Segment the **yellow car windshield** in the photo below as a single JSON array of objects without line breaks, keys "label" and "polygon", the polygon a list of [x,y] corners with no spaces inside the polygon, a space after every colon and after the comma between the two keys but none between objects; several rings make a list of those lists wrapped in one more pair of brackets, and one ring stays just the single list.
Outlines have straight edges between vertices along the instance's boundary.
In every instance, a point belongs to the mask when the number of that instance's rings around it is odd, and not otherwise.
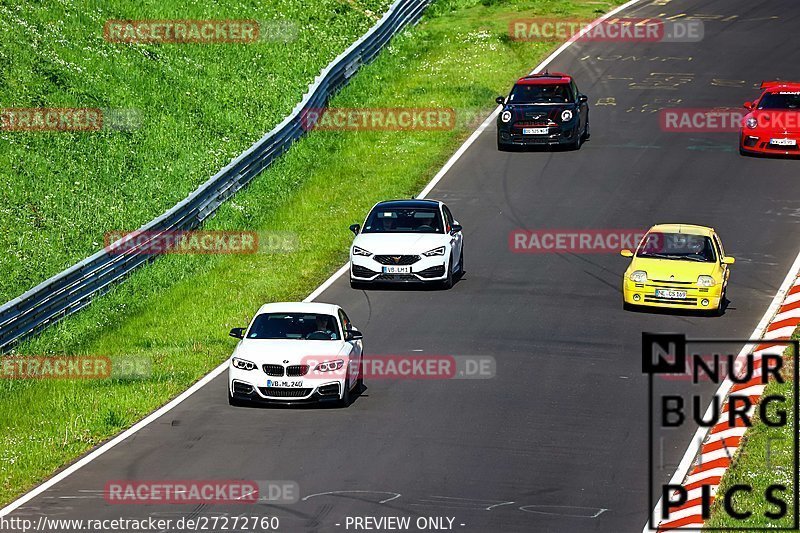
[{"label": "yellow car windshield", "polygon": [[716,262],[716,254],[713,243],[708,236],[680,233],[672,233],[650,232],[645,238],[637,253],[637,257],[692,261],[701,262]]}]

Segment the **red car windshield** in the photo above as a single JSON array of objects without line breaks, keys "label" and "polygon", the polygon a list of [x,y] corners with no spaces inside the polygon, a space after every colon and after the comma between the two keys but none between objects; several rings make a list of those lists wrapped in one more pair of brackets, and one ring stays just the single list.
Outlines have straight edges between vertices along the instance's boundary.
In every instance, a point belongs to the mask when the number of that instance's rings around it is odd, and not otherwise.
[{"label": "red car windshield", "polygon": [[758,109],[773,109],[796,110],[800,110],[800,92],[772,92],[764,95],[759,102]]}]

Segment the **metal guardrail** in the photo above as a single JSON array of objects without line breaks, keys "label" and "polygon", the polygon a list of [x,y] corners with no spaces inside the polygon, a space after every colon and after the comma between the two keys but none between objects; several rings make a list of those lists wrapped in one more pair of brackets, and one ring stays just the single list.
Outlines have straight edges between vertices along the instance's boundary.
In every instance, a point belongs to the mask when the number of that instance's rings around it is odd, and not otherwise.
[{"label": "metal guardrail", "polygon": [[267,167],[305,133],[302,124],[304,111],[324,107],[332,96],[365,64],[372,60],[394,35],[410,24],[416,23],[431,0],[397,0],[378,22],[364,35],[323,69],[295,109],[275,128],[168,211],[140,228],[149,238],[137,240],[137,247],[111,253],[105,248],[42,283],[0,307],[0,352],[6,351],[14,344],[26,337],[85,307],[95,297],[107,291],[111,285],[154,257],[153,252],[139,253],[162,232],[195,229],[224,202]]}]

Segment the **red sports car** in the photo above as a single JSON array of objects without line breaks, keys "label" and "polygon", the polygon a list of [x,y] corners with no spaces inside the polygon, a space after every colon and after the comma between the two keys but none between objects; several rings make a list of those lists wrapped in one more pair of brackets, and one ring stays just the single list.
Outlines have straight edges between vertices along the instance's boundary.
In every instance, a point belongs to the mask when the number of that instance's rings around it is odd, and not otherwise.
[{"label": "red sports car", "polygon": [[741,155],[760,154],[791,155],[800,155],[798,143],[800,139],[800,82],[770,81],[761,83],[762,94],[756,102],[745,102],[744,107],[749,110],[742,122],[739,146]]}]

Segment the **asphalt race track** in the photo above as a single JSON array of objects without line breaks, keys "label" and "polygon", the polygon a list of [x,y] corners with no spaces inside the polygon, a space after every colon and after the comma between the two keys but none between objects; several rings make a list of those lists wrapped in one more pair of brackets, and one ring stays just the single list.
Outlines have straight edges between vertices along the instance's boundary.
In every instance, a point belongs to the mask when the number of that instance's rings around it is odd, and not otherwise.
[{"label": "asphalt race track", "polygon": [[[692,337],[748,337],[762,317],[798,252],[800,161],[739,157],[735,133],[667,133],[659,126],[659,107],[735,107],[756,97],[761,79],[800,79],[796,28],[800,25],[800,2],[725,0],[694,2],[674,0],[630,8],[623,15],[639,17],[704,14],[705,38],[701,43],[576,43],[555,59],[549,70],[571,73],[589,99],[592,137],[579,152],[497,152],[493,124],[475,142],[428,197],[444,200],[464,227],[467,275],[449,291],[397,290],[354,291],[343,276],[317,300],[340,303],[365,335],[366,354],[410,354],[492,355],[497,361],[497,377],[489,380],[367,381],[368,390],[348,409],[260,409],[228,407],[224,374],[153,424],[18,509],[11,516],[64,518],[171,517],[232,514],[278,516],[284,532],[344,532],[347,516],[454,516],[454,530],[473,532],[641,532],[653,503],[648,501],[647,378],[641,373],[641,331],[683,332]],[[628,260],[614,254],[512,254],[507,237],[515,229],[581,229],[646,228],[657,222],[697,223],[717,228],[728,254],[736,257],[728,293],[730,305],[721,318],[622,311],[620,284]],[[243,479],[296,481],[305,500],[284,506],[119,506],[106,504],[101,491],[109,479]],[[688,429],[666,444],[663,482],[681,459],[692,434]]]}]

